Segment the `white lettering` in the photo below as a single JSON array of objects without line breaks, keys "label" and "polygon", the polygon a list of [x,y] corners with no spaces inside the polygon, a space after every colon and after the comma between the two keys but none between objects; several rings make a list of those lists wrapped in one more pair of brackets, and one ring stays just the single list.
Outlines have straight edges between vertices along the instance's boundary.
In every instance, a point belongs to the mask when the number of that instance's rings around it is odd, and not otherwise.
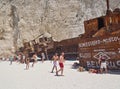
[{"label": "white lettering", "polygon": [[87,67],[91,67],[91,64],[88,60],[87,63]]},{"label": "white lettering", "polygon": [[82,43],[79,43],[79,47],[86,47],[93,46],[103,43],[109,43],[117,41],[119,41],[120,39],[119,37],[108,37],[110,38],[101,39],[103,40],[98,40],[90,41]]},{"label": "white lettering", "polygon": [[118,61],[117,62],[117,66],[119,66],[120,68],[120,60]]}]

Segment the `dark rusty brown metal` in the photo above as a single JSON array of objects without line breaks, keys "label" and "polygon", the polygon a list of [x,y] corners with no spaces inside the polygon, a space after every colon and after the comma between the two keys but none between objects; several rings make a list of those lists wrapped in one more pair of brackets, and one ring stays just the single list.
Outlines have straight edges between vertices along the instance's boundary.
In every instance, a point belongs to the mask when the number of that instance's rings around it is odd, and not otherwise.
[{"label": "dark rusty brown metal", "polygon": [[109,10],[109,0],[106,0],[107,6],[107,10]]}]

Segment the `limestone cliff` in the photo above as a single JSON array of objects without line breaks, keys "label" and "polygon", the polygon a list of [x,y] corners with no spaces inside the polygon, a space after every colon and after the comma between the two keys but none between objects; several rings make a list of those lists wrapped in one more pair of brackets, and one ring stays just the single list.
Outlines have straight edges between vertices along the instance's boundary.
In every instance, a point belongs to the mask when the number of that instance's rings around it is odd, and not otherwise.
[{"label": "limestone cliff", "polygon": [[[86,20],[101,16],[106,14],[106,0],[0,0],[0,46],[0,55],[9,54],[11,54],[11,52],[14,52],[16,47],[18,47],[22,46],[22,44],[23,40],[28,41],[29,41],[41,34],[48,34],[54,38],[52,39],[59,41],[64,39],[76,37],[80,34],[83,34],[84,32],[84,26],[83,21]],[[116,8],[120,8],[120,0],[109,0],[110,2],[110,6],[111,10],[114,10]]]}]

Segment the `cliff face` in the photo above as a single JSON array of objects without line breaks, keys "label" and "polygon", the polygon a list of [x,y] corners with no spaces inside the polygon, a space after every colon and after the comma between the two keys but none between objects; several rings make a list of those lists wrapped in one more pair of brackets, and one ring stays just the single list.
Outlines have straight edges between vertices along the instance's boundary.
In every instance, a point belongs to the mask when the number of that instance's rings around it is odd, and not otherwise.
[{"label": "cliff face", "polygon": [[[28,41],[32,40],[33,39],[38,36],[38,35],[43,34],[47,36],[52,36],[54,40],[55,40],[59,41],[64,39],[76,37],[80,34],[83,34],[84,32],[84,26],[83,21],[86,20],[101,16],[106,14],[106,0],[0,0],[0,46],[0,54],[3,55],[6,53],[7,54],[11,54],[11,52],[14,52],[16,47],[18,47],[22,46],[22,44],[23,40]],[[116,8],[120,8],[120,0],[116,0],[114,3],[114,0],[110,0],[110,6],[111,10],[114,10]]]}]

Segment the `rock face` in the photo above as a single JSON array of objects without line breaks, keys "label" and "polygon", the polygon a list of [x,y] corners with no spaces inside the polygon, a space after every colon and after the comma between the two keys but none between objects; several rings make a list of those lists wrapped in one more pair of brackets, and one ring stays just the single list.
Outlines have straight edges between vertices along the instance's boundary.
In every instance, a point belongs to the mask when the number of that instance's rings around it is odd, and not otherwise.
[{"label": "rock face", "polygon": [[[15,51],[15,48],[22,46],[22,43],[25,39],[25,41],[29,41],[33,39],[39,35],[49,33],[49,35],[53,37],[53,39],[59,41],[64,39],[76,37],[79,35],[84,33],[84,23],[83,25],[84,20],[86,20],[101,16],[106,14],[106,0],[0,0],[0,46],[0,55],[9,54],[10,54]],[[111,10],[114,10],[116,8],[120,8],[120,0],[116,0],[114,3],[114,0],[109,0],[110,2],[110,6]]]}]

